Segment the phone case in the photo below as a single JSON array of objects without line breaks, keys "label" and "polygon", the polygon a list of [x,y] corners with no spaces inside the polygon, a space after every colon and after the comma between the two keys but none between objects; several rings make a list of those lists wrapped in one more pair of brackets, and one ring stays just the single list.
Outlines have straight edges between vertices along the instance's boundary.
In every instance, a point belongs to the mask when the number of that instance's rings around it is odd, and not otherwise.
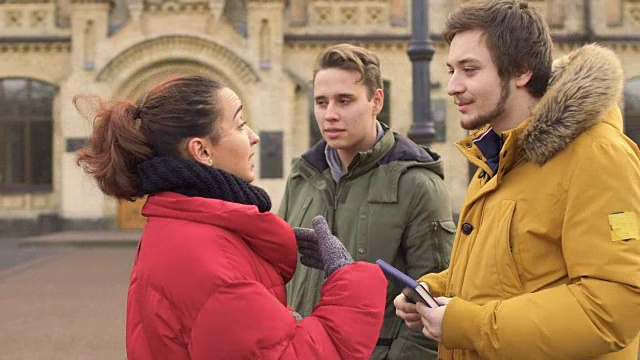
[{"label": "phone case", "polygon": [[430,293],[426,288],[410,277],[391,265],[387,263],[382,259],[378,259],[376,262],[387,276],[398,285],[403,288],[402,292],[408,301],[415,303],[417,302],[421,302],[431,308],[433,308],[441,306]]}]

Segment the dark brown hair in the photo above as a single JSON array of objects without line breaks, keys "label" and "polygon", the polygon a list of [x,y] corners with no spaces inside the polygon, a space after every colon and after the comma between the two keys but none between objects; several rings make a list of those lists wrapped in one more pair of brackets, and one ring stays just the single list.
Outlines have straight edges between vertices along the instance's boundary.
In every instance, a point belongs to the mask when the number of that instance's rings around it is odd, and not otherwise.
[{"label": "dark brown hair", "polygon": [[443,36],[449,45],[457,34],[465,31],[478,29],[484,32],[486,44],[503,82],[531,69],[532,77],[526,86],[530,94],[537,98],[541,98],[546,91],[551,72],[553,46],[548,27],[538,12],[525,2],[514,0],[505,1],[477,2],[468,3],[451,13],[446,21]]},{"label": "dark brown hair", "polygon": [[88,145],[78,151],[76,162],[89,174],[94,176],[101,190],[107,195],[130,200],[135,199],[138,188],[137,166],[142,162],[156,156],[187,157],[186,140],[193,137],[203,137],[208,136],[215,142],[216,137],[214,124],[222,112],[217,95],[225,86],[214,80],[200,76],[189,76],[169,80],[157,86],[149,92],[145,99],[139,106],[123,101],[106,104],[97,96],[81,95],[74,97],[73,102],[76,108],[82,113],[86,103],[95,106],[92,134]]},{"label": "dark brown hair", "polygon": [[360,76],[360,80],[367,88],[369,101],[372,97],[377,89],[382,89],[383,85],[379,61],[378,57],[372,52],[364,48],[348,44],[338,44],[329,47],[322,51],[317,58],[313,76],[314,80],[316,75],[320,70],[334,68],[358,73]]}]

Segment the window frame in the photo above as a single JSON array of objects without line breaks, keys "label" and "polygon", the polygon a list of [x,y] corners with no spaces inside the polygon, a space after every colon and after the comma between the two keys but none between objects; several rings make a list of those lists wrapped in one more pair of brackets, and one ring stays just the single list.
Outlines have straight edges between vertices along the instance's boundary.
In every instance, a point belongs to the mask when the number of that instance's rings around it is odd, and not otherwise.
[{"label": "window frame", "polygon": [[624,125],[623,130],[626,135],[639,145],[640,145],[640,126],[637,121],[640,121],[640,75],[626,80],[624,91],[624,110],[623,115],[624,119],[623,123]]},{"label": "window frame", "polygon": [[[19,183],[6,183],[0,179],[0,194],[46,193],[53,191],[53,139],[54,133],[53,124],[53,105],[59,88],[54,84],[33,78],[25,77],[2,77],[0,81],[0,105],[12,100],[5,93],[4,81],[10,81],[21,80],[25,82],[23,86],[16,91],[26,91],[24,103],[18,104],[18,108],[15,114],[0,113],[0,132],[12,126],[16,126],[22,130],[22,161],[23,181]],[[50,157],[48,164],[50,171],[48,183],[35,185],[32,159],[33,154],[36,150],[35,139],[31,137],[34,127],[38,124],[48,124],[51,138],[48,153]],[[45,98],[50,101],[49,108],[44,112],[32,112],[34,107],[30,105],[35,101],[42,101],[42,99],[35,96],[36,90],[34,84],[40,85],[46,94]],[[5,175],[6,168],[0,170]],[[9,162],[3,166],[9,166]]]}]

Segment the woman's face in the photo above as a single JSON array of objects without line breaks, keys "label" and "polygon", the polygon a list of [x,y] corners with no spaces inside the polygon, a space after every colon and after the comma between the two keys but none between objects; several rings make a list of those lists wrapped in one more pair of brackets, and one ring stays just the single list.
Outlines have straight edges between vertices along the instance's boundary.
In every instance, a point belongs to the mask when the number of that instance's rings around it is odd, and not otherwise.
[{"label": "woman's face", "polygon": [[252,182],[255,178],[255,161],[253,157],[255,153],[253,146],[260,141],[259,137],[252,131],[243,119],[242,105],[240,99],[232,90],[226,88],[217,92],[218,100],[221,105],[222,111],[221,117],[216,121],[214,133],[217,140],[215,143],[210,145],[210,158],[212,166],[225,171],[243,179],[248,182]]}]

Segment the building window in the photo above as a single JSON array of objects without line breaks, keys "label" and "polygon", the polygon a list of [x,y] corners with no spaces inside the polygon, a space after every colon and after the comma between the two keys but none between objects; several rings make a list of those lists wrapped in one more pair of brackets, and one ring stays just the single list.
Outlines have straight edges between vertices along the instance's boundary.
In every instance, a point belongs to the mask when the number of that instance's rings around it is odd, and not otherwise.
[{"label": "building window", "polygon": [[310,103],[309,110],[310,108],[309,115],[309,146],[311,147],[317,143],[322,139],[322,135],[316,120],[314,111],[315,107],[315,102],[313,88],[313,84],[312,82],[308,84],[310,89],[309,94]]},{"label": "building window", "polygon": [[446,142],[446,111],[447,99],[431,99],[431,113],[435,130],[435,136],[433,140],[435,142],[443,143]]},{"label": "building window", "polygon": [[0,79],[0,192],[32,192],[51,191],[52,187],[52,116],[53,100],[56,90],[55,86],[35,80],[19,78]]},{"label": "building window", "polygon": [[627,82],[624,92],[624,131],[627,136],[632,139],[635,143],[640,145],[640,77],[636,77]]},{"label": "building window", "polygon": [[391,89],[391,82],[388,80],[383,80],[383,85],[384,99],[382,111],[378,114],[377,118],[380,122],[384,123],[389,126],[391,126],[391,121],[390,117],[391,111],[390,106],[391,92],[390,87]]}]

